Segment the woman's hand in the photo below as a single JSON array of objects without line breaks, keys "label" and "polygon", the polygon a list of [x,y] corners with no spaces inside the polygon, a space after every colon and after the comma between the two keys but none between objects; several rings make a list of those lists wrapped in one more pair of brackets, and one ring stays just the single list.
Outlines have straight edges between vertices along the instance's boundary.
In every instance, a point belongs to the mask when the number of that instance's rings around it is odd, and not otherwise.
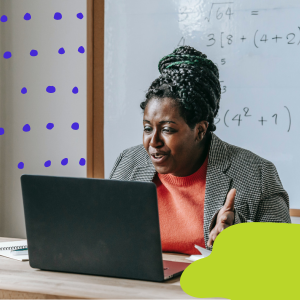
[{"label": "woman's hand", "polygon": [[230,226],[233,225],[234,219],[234,202],[236,194],[236,189],[231,189],[228,194],[224,205],[220,210],[218,214],[215,226],[212,230],[209,235],[209,239],[206,246],[210,247],[212,246],[217,236],[221,231]]}]

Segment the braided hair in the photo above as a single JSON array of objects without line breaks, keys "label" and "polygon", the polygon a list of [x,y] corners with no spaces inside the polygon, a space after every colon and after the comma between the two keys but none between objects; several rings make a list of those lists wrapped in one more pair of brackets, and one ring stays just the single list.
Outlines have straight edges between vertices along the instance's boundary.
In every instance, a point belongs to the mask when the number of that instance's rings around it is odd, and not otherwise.
[{"label": "braided hair", "polygon": [[189,46],[180,46],[174,50],[171,54],[164,57],[159,61],[158,68],[161,75],[153,81],[146,94],[146,99],[139,105],[144,111],[150,99],[155,98],[162,99],[168,97],[173,99],[179,108],[180,114],[191,129],[198,123],[204,120],[209,123],[208,130],[215,131],[214,118],[218,113],[221,91],[218,68],[211,60],[207,59],[206,55]]}]

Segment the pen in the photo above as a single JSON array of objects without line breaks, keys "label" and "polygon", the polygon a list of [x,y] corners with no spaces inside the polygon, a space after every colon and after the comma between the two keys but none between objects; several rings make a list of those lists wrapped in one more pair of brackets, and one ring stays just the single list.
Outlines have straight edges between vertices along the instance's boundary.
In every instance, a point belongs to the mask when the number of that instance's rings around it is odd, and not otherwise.
[{"label": "pen", "polygon": [[28,255],[28,248],[21,248],[23,249],[11,250],[11,253],[14,255]]}]

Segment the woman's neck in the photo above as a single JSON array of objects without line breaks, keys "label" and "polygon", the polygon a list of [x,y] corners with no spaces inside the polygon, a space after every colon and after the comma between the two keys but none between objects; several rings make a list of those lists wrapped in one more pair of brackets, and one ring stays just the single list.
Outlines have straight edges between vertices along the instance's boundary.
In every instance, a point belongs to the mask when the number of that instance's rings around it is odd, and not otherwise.
[{"label": "woman's neck", "polygon": [[198,147],[195,151],[195,155],[191,155],[191,160],[190,164],[184,171],[184,173],[179,174],[181,175],[175,174],[171,174],[178,177],[183,177],[188,176],[194,173],[201,168],[209,152],[211,140],[211,133],[207,132],[205,136],[200,143]]}]

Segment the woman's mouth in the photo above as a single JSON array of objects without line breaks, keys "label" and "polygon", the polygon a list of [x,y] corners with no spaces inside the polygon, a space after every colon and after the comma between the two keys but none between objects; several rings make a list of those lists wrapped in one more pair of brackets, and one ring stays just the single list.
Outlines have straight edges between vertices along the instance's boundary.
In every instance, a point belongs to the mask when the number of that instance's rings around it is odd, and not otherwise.
[{"label": "woman's mouth", "polygon": [[159,163],[163,163],[168,157],[167,155],[159,153],[155,153],[150,155],[152,162],[157,164]]}]

